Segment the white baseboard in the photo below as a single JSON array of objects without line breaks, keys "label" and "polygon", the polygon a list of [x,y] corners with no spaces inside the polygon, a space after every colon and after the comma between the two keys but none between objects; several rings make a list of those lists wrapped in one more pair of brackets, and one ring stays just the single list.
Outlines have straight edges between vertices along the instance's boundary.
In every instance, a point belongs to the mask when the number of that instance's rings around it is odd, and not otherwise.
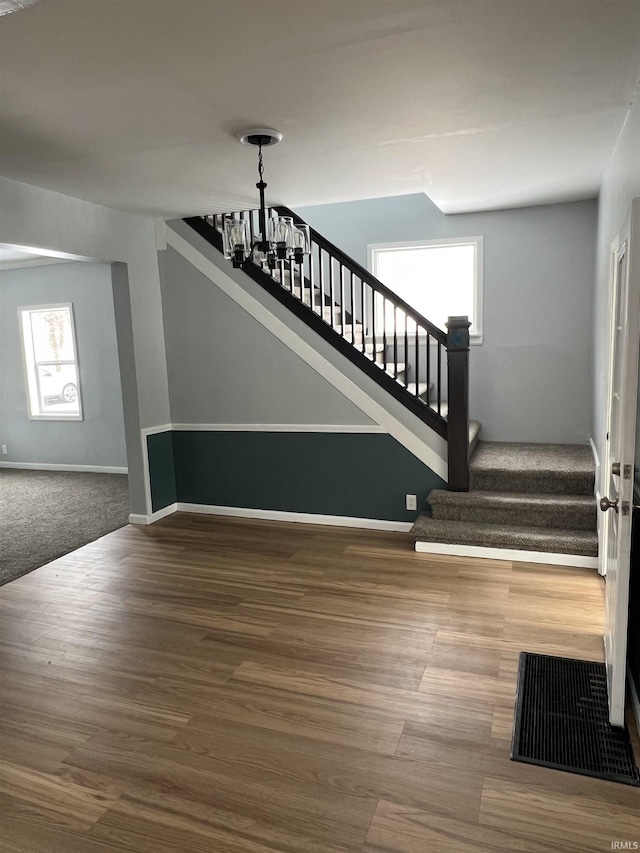
[{"label": "white baseboard", "polygon": [[176,512],[178,508],[178,504],[176,502],[148,515],[136,514],[129,514],[129,524],[148,525],[160,520]]},{"label": "white baseboard", "polygon": [[585,556],[500,548],[477,546],[424,542],[418,541],[415,545],[416,552],[464,557],[473,557],[497,560],[537,563],[552,565],[598,569],[598,558]]},{"label": "white baseboard", "polygon": [[107,466],[76,465],[70,464],[33,463],[19,462],[8,462],[0,461],[0,468],[51,471],[85,472],[127,474],[129,469],[127,467]]},{"label": "white baseboard", "polygon": [[412,526],[412,522],[403,522],[354,517],[305,513],[210,505],[203,505],[178,502],[177,507],[178,511],[193,513],[208,514],[244,518],[323,525],[401,532],[408,532]]},{"label": "white baseboard", "polygon": [[412,526],[412,522],[402,522],[354,517],[327,515],[224,506],[195,504],[178,502],[170,505],[148,516],[142,515],[129,515],[129,521],[133,524],[151,524],[177,511],[196,514],[203,514],[253,519],[290,522],[388,531],[397,532],[408,532]]}]

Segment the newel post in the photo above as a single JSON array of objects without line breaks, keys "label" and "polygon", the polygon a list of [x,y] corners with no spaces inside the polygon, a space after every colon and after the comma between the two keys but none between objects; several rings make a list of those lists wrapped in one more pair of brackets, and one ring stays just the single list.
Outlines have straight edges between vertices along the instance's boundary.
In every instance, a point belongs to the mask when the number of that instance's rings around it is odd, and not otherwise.
[{"label": "newel post", "polygon": [[447,328],[448,436],[448,486],[451,491],[469,491],[469,329],[471,325],[467,316],[448,317]]}]

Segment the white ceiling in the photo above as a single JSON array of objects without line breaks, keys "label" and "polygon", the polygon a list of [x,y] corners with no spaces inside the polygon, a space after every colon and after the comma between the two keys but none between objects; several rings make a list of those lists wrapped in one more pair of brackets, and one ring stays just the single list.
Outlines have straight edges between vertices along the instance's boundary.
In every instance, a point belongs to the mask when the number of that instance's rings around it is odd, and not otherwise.
[{"label": "white ceiling", "polygon": [[8,177],[123,210],[166,218],[256,205],[255,150],[235,142],[235,130],[256,124],[276,127],[284,133],[284,142],[264,152],[269,200],[295,206],[424,191],[447,213],[594,197],[640,76],[640,2],[636,0],[173,0],[50,0],[0,18],[0,172]]}]

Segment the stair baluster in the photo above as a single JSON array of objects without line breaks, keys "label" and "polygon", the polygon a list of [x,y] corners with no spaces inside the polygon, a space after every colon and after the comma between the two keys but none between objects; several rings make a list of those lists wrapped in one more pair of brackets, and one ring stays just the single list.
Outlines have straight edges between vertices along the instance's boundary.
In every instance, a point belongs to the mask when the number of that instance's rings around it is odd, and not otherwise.
[{"label": "stair baluster", "polygon": [[[449,318],[446,333],[421,315],[368,271],[311,228],[311,254],[301,262],[278,262],[275,270],[268,270],[250,260],[244,262],[242,270],[284,304],[448,442],[449,488],[463,492],[469,488],[468,428],[468,337],[468,318]],[[261,232],[255,210],[188,218],[184,221],[221,251],[225,219],[248,219],[252,240]],[[268,208],[267,216],[290,216],[296,224],[306,224],[296,214],[285,207]],[[443,384],[443,352],[447,360],[447,386]],[[431,350],[435,345],[435,360]]]}]

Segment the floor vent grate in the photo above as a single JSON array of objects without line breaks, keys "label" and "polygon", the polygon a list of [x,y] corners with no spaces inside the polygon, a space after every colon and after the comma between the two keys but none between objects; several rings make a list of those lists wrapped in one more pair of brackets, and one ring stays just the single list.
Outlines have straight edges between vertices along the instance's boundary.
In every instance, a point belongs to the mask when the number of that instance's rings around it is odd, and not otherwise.
[{"label": "floor vent grate", "polygon": [[608,722],[606,671],[603,663],[584,661],[522,652],[520,655],[515,720],[511,756],[513,760],[639,786],[640,780],[627,730],[613,727]]}]

